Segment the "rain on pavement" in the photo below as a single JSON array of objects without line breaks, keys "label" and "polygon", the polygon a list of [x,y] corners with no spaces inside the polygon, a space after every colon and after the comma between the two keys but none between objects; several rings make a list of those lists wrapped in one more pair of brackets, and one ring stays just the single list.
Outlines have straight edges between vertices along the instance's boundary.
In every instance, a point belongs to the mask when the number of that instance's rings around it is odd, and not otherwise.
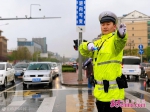
[{"label": "rain on pavement", "polygon": [[[1,105],[0,110],[3,112],[4,110],[5,112],[4,107],[8,107],[12,105],[16,105],[16,108],[12,111],[16,112],[20,112],[20,110],[25,109],[22,111],[27,112],[40,112],[43,108],[44,106],[44,110],[48,109],[48,112],[73,112],[71,111],[80,112],[97,112],[95,104],[95,100],[92,94],[92,90],[87,88],[86,86],[84,87],[66,87],[61,85],[60,81],[60,77],[56,77],[53,81],[53,86],[51,87],[46,86],[48,85],[31,85],[27,88],[23,88],[22,81],[22,79],[20,79],[16,80],[16,84],[13,86],[8,85],[8,86],[5,90],[1,90],[0,93],[0,99]],[[137,82],[133,77],[128,83],[129,88],[126,89],[126,95],[127,93],[126,99],[130,99],[130,100],[135,97],[141,99],[145,99],[145,100],[149,105],[150,103],[150,84],[146,84],[146,83],[145,79],[141,79]],[[146,107],[147,108],[138,108],[130,109],[132,108],[126,109],[124,109],[125,112],[129,111],[138,112],[149,112],[150,110],[148,110],[150,107]],[[46,107],[44,103],[50,103],[52,107]]]}]

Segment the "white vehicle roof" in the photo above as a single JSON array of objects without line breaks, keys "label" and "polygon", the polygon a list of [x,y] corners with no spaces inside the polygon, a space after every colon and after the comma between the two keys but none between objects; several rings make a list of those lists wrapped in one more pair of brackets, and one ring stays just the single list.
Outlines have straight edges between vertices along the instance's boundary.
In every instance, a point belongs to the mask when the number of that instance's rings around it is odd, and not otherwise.
[{"label": "white vehicle roof", "polygon": [[123,58],[129,58],[140,59],[140,57],[134,56],[123,56]]}]

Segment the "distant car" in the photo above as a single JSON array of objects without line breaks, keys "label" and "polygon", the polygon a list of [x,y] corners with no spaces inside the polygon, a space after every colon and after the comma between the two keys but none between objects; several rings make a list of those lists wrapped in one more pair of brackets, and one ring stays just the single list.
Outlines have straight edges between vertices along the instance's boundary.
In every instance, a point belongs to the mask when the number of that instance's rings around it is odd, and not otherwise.
[{"label": "distant car", "polygon": [[141,63],[140,65],[141,71],[141,75],[140,76],[141,78],[145,78],[146,73],[144,67],[145,64]]},{"label": "distant car", "polygon": [[2,88],[6,88],[8,82],[12,82],[10,83],[15,84],[15,76],[14,75],[15,71],[12,67],[10,63],[6,62],[0,62],[0,86],[2,86]]},{"label": "distant car", "polygon": [[23,76],[24,72],[23,69],[28,67],[29,64],[28,63],[24,63],[20,62],[22,63],[18,63],[14,66],[15,72],[15,76]]},{"label": "distant car", "polygon": [[150,68],[150,63],[142,63],[140,64],[141,68],[141,77],[145,78],[146,76],[146,70],[144,70]]},{"label": "distant car", "polygon": [[149,83],[150,81],[150,63],[144,63],[144,67],[145,71],[146,82]]},{"label": "distant car", "polygon": [[52,82],[53,80],[52,76],[52,72],[50,64],[49,64],[45,62],[31,62],[28,67],[26,71],[24,72],[23,79],[23,87],[27,87],[28,84],[49,84],[47,85],[52,86]]},{"label": "distant car", "polygon": [[122,63],[122,73],[126,76],[127,76],[128,79],[130,79],[129,75],[130,76],[135,76],[137,80],[138,78],[139,80],[139,77],[141,74],[140,62],[141,62],[140,58],[135,56],[123,56]]},{"label": "distant car", "polygon": [[53,77],[59,76],[59,68],[57,63],[55,62],[51,62],[52,64],[53,73]]},{"label": "distant car", "polygon": [[72,64],[73,68],[78,69],[78,67],[77,63],[74,63]]}]

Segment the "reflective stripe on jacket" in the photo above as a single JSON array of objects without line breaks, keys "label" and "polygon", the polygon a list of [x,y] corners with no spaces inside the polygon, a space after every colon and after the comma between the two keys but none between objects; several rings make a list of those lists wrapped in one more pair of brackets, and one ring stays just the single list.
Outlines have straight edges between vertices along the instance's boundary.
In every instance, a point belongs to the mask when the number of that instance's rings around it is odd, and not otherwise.
[{"label": "reflective stripe on jacket", "polygon": [[[79,47],[80,54],[84,56],[93,58],[93,62],[94,76],[95,80],[101,81],[103,80],[107,80],[112,81],[110,80],[115,80],[117,77],[122,75],[122,70],[121,65],[123,53],[123,49],[125,46],[127,39],[127,33],[126,35],[123,39],[118,37],[117,32],[117,31],[106,35],[102,35],[100,39],[95,41],[94,44],[96,47],[100,47],[103,42],[105,42],[99,51],[89,51],[87,46],[88,42],[83,42]],[[104,87],[101,86],[103,85],[96,85],[94,89],[94,96],[95,96],[97,100],[102,101],[120,100],[124,99],[124,89],[120,89],[112,86],[118,86],[116,85],[111,85],[109,89],[108,93],[105,93],[103,89],[99,89]]]}]

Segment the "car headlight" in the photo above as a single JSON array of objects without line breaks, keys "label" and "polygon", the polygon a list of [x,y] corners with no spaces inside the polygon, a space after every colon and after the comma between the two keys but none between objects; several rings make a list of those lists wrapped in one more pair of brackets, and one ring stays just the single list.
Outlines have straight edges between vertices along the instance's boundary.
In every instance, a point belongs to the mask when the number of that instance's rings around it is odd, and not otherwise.
[{"label": "car headlight", "polygon": [[3,77],[3,74],[0,74],[0,77]]}]

